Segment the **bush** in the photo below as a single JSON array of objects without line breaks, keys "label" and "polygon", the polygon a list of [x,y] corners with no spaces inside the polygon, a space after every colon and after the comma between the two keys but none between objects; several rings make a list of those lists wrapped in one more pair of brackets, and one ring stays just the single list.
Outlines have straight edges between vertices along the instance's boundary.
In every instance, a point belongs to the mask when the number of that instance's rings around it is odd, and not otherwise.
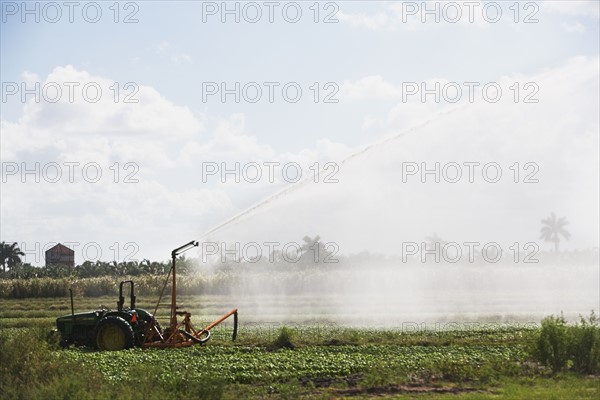
[{"label": "bush", "polygon": [[551,316],[544,319],[541,324],[541,328],[535,340],[532,353],[533,357],[546,366],[551,368],[554,374],[566,369],[570,369],[582,373],[595,373],[600,372],[600,328],[598,324],[598,319],[593,311],[588,319],[581,317],[579,324],[569,326],[562,315],[559,317]]},{"label": "bush", "polygon": [[96,393],[100,399],[98,382],[102,379],[100,374],[96,370],[88,368],[84,372],[80,366],[64,359],[52,351],[56,345],[56,339],[48,337],[48,332],[43,329],[20,330],[13,334],[3,333],[0,337],[0,399],[31,399],[72,398],[85,399],[93,397],[89,393]]},{"label": "bush", "polygon": [[534,351],[534,356],[543,364],[551,368],[554,373],[561,371],[567,365],[568,329],[567,323],[562,315],[560,317],[550,316],[544,319],[541,324],[541,329],[539,335],[536,339],[536,347]]},{"label": "bush", "polygon": [[578,372],[589,374],[600,372],[600,329],[598,325],[598,318],[593,311],[588,319],[581,317],[579,325],[571,327],[571,334],[568,352],[571,355],[573,364],[572,369]]},{"label": "bush", "polygon": [[292,341],[296,333],[290,328],[286,327],[282,327],[279,331],[278,337],[268,346],[268,350],[272,351],[284,348],[290,349],[294,349],[296,347]]}]

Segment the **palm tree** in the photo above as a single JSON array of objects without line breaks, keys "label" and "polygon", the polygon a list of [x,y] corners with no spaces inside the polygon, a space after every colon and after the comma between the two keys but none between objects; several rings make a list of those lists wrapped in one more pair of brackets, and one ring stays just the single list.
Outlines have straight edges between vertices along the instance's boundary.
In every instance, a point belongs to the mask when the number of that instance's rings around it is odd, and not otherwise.
[{"label": "palm tree", "polygon": [[304,236],[303,239],[304,243],[301,247],[303,253],[307,252],[313,248],[315,244],[317,244],[320,240],[320,236],[318,235],[314,237],[314,239],[309,236]]},{"label": "palm tree", "polygon": [[12,268],[21,262],[21,258],[20,257],[25,255],[18,246],[16,242],[15,242],[10,245],[4,242],[0,242],[0,263],[2,264],[3,272],[6,272],[6,267]]},{"label": "palm tree", "polygon": [[320,256],[319,251],[321,246],[320,242],[320,236],[318,235],[314,237],[314,239],[309,236],[304,236],[303,239],[304,243],[301,247],[301,258],[306,262],[312,264],[320,261]]},{"label": "palm tree", "polygon": [[424,237],[427,242],[427,244],[431,246],[431,248],[435,248],[436,244],[439,243],[440,248],[441,248],[448,243],[448,242],[444,240],[437,235],[437,233],[434,233],[433,236]]},{"label": "palm tree", "polygon": [[541,220],[543,226],[541,229],[541,234],[540,238],[547,242],[553,242],[555,246],[555,251],[558,252],[559,248],[560,236],[564,237],[567,241],[571,235],[564,227],[569,223],[564,216],[558,219],[557,218],[553,211],[548,218]]},{"label": "palm tree", "polygon": [[313,238],[309,236],[304,236],[303,239],[304,242],[301,246],[301,256],[305,263],[312,264],[317,264],[335,262],[331,257],[335,254],[328,250],[326,243],[322,242],[320,236],[318,235]]}]

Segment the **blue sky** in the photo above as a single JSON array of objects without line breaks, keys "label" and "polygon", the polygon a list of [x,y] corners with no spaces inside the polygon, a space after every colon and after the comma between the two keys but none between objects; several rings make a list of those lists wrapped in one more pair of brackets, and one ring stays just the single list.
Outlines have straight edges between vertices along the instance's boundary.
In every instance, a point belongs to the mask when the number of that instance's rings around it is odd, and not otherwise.
[{"label": "blue sky", "polygon": [[[514,23],[513,2],[500,2],[503,17],[494,25],[482,19],[480,12],[471,24],[464,15],[458,23],[419,22],[419,15],[404,15],[408,22],[402,22],[402,2],[320,2],[320,19],[333,10],[338,23],[314,23],[311,2],[300,2],[303,13],[299,23],[287,23],[276,9],[274,23],[269,23],[264,15],[259,23],[220,21],[218,13],[202,21],[203,6],[222,2],[141,2],[120,2],[120,19],[133,10],[138,23],[113,23],[112,2],[101,2],[102,18],[95,24],[86,22],[76,8],[73,24],[68,22],[65,7],[60,22],[21,20],[20,10],[13,16],[15,2],[2,2],[0,79],[4,83],[78,81],[133,82],[140,87],[140,104],[97,104],[24,104],[17,95],[2,101],[2,162],[95,161],[107,168],[115,162],[139,164],[139,185],[61,185],[64,195],[56,195],[57,185],[2,182],[2,241],[44,242],[74,240],[103,242],[103,248],[113,241],[138,243],[149,258],[161,258],[173,245],[153,245],[161,235],[138,231],[142,222],[181,241],[197,235],[285,186],[198,182],[202,162],[296,161],[306,166],[315,162],[337,161],[366,145],[431,117],[454,106],[445,102],[400,102],[398,89],[403,82],[530,82],[549,76],[547,86],[540,89],[541,102],[570,94],[561,101],[592,105],[591,110],[569,116],[574,130],[593,132],[589,143],[597,143],[597,76],[592,73],[586,90],[558,85],[597,65],[599,46],[598,2],[551,1],[547,2],[519,2],[520,19],[533,10],[539,23]],[[274,102],[219,101],[216,95],[202,102],[202,88],[204,83],[297,82],[304,91],[299,103],[284,102],[278,90]],[[314,103],[309,86],[331,82],[339,88],[334,104]],[[559,206],[574,222],[585,221],[581,208],[568,199],[559,204],[544,204],[539,219]],[[597,246],[597,221],[574,236],[573,249]],[[510,121],[486,121],[490,124],[470,128],[489,132],[504,123],[507,130],[515,130]],[[306,230],[322,231],[317,223],[281,235],[302,237]],[[508,136],[503,146],[508,154],[523,145]],[[559,172],[546,181],[550,191],[563,178]],[[460,161],[464,144],[456,143],[456,149],[445,148]],[[597,164],[597,152],[587,155],[585,169]],[[347,243],[348,252],[363,250],[358,243]],[[533,136],[545,143],[544,126]],[[546,158],[531,151],[523,160]],[[548,124],[560,127],[563,116],[558,116]],[[553,115],[549,109],[537,108],[539,115]],[[449,2],[427,2],[431,6],[444,7]],[[441,159],[443,153],[431,152],[432,160]],[[381,249],[384,245],[366,244],[364,248]],[[63,215],[62,210],[73,217],[65,225]],[[510,241],[511,229],[499,235]],[[32,217],[24,222],[18,215],[24,213]],[[97,223],[101,234],[88,227]],[[597,198],[597,189],[591,200],[590,210]],[[346,189],[357,189],[357,181]],[[498,154],[491,156],[510,162]],[[266,12],[263,2],[256,3]]]},{"label": "blue sky", "polygon": [[[19,81],[24,70],[44,77],[55,67],[69,65],[121,82],[133,82],[154,87],[164,96],[177,104],[184,104],[194,111],[220,116],[244,111],[253,135],[263,138],[281,152],[312,146],[317,139],[326,136],[355,146],[371,136],[355,129],[366,112],[377,114],[387,104],[349,103],[326,106],[327,118],[316,118],[324,107],[306,102],[291,105],[281,101],[269,104],[202,103],[200,94],[203,82],[299,81],[308,83],[353,81],[369,75],[380,75],[390,82],[419,81],[441,77],[453,81],[486,81],[517,73],[536,73],[573,56],[598,54],[598,22],[595,16],[573,15],[542,5],[536,15],[540,23],[512,23],[511,2],[501,2],[505,14],[499,23],[479,26],[472,24],[418,24],[414,29],[398,20],[379,28],[371,29],[345,22],[326,24],[313,22],[309,3],[303,4],[303,18],[296,24],[287,23],[277,11],[274,23],[269,23],[266,15],[256,24],[245,22],[235,23],[230,15],[226,24],[220,22],[219,15],[207,16],[207,23],[202,23],[202,2],[138,2],[137,23],[112,23],[113,13],[109,3],[103,3],[103,18],[96,24],[87,23],[75,9],[75,23],[67,23],[66,7],[59,23],[21,23],[18,16],[6,16],[7,22],[2,24],[2,80]],[[337,2],[339,9],[336,15],[354,14],[368,16],[389,12],[392,4],[379,2]],[[21,104],[3,104],[3,117],[13,119],[19,115]],[[567,32],[564,26],[582,25],[585,32]],[[290,118],[300,119],[293,127],[286,125]],[[121,18],[133,9],[121,10]],[[293,134],[278,134],[282,129],[289,132]],[[407,17],[410,22],[418,15]]]}]

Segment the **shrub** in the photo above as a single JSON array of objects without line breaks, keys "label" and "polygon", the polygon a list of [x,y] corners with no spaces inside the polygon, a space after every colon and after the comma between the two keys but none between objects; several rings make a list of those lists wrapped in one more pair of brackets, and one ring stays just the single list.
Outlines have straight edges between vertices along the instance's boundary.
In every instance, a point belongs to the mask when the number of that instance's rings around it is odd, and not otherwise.
[{"label": "shrub", "polygon": [[296,347],[292,341],[296,333],[290,328],[286,327],[282,327],[279,331],[278,337],[268,346],[268,350],[276,350],[284,348],[290,349],[294,349]]},{"label": "shrub", "polygon": [[53,338],[49,338],[46,329],[29,329],[18,331],[13,334],[0,334],[0,399],[30,399],[73,398],[84,399],[93,397],[88,393],[98,393],[98,384],[102,378],[96,370],[88,368],[84,371],[80,366],[66,360],[52,351],[56,342]]},{"label": "shrub", "polygon": [[598,319],[593,311],[588,319],[581,317],[579,324],[568,325],[562,315],[559,317],[551,316],[544,319],[541,324],[541,328],[535,340],[532,356],[544,365],[551,368],[554,374],[568,368],[581,373],[596,373],[600,371],[600,328],[598,324]]},{"label": "shrub", "polygon": [[568,351],[573,363],[572,369],[578,372],[590,374],[595,373],[600,371],[600,330],[598,324],[599,320],[593,311],[587,320],[581,316],[579,325],[571,327],[569,348]]},{"label": "shrub", "polygon": [[550,316],[544,319],[541,324],[541,329],[539,335],[536,339],[536,346],[534,352],[534,356],[543,364],[551,368],[554,373],[558,372],[564,368],[567,364],[568,330],[567,324],[562,314],[560,317]]}]

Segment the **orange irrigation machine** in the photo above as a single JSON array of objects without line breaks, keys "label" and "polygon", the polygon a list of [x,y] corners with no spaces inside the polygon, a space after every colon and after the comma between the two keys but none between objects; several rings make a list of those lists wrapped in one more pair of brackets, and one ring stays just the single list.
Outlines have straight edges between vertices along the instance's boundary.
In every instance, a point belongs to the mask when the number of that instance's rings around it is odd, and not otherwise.
[{"label": "orange irrigation machine", "polygon": [[[195,329],[191,322],[191,313],[184,311],[178,311],[177,303],[176,282],[176,259],[178,255],[198,245],[198,241],[192,241],[172,251],[172,266],[170,272],[173,276],[171,282],[172,282],[171,293],[171,310],[170,325],[162,333],[160,327],[154,318],[147,327],[148,332],[145,336],[145,340],[142,347],[181,347],[190,346],[196,344],[202,344],[210,339],[210,330],[232,316],[234,317],[234,324],[232,340],[236,339],[238,326],[238,310],[234,309],[225,314],[205,328],[199,330]],[[155,314],[159,306],[167,284],[169,280],[168,275],[156,306],[154,314]],[[177,317],[182,317],[181,321]]]}]

